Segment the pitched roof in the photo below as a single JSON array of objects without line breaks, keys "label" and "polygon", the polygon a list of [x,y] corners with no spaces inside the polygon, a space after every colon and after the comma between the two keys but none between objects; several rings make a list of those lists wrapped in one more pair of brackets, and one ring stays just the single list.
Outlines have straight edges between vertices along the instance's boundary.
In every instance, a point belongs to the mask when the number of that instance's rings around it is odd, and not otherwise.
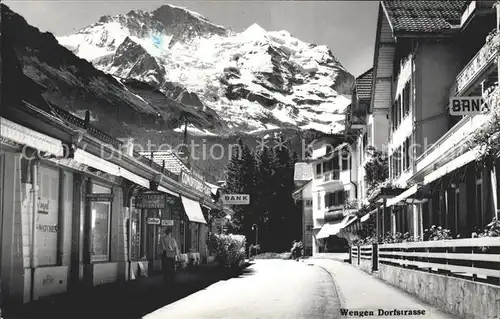
[{"label": "pitched roof", "polygon": [[294,169],[294,181],[307,181],[311,180],[313,176],[312,165],[308,163],[307,163],[299,162],[301,163],[296,163]]},{"label": "pitched roof", "polygon": [[453,0],[443,1],[414,1],[391,0],[387,1],[381,1],[390,22],[393,32],[424,33],[438,33],[448,29],[455,25],[460,25],[461,16],[463,12],[464,8],[468,1]]},{"label": "pitched roof", "polygon": [[367,71],[356,78],[355,82],[356,88],[356,93],[359,100],[370,100],[371,98],[372,83],[373,77],[373,68],[372,68]]},{"label": "pitched roof", "polygon": [[[181,160],[175,153],[170,150],[164,151],[157,151],[153,152],[153,162],[161,166],[163,165],[163,161],[165,161],[165,169],[175,174],[179,174],[183,171],[189,171],[189,169]],[[145,152],[139,153],[148,159],[151,159],[151,153]]]}]

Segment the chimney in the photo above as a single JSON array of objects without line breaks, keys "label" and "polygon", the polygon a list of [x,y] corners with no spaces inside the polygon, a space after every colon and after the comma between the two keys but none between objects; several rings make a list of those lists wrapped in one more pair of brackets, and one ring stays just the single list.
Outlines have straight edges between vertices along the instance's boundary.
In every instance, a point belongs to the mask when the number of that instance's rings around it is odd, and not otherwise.
[{"label": "chimney", "polygon": [[90,111],[88,110],[85,111],[84,127],[86,129],[87,129],[90,123]]}]

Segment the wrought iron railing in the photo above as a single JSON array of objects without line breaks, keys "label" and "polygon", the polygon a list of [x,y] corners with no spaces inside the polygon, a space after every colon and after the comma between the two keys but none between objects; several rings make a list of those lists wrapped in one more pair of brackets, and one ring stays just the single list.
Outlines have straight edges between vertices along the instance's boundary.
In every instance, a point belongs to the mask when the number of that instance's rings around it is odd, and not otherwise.
[{"label": "wrought iron railing", "polygon": [[457,95],[461,95],[473,82],[485,69],[493,63],[498,55],[498,44],[500,40],[499,33],[490,38],[474,57],[469,62],[458,75],[456,78],[457,88]]}]

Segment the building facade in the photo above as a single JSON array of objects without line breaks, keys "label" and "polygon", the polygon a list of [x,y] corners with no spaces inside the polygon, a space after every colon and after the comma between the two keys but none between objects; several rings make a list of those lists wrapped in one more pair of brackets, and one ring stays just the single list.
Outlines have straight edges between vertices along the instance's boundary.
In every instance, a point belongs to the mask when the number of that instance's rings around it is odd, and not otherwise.
[{"label": "building facade", "polygon": [[223,207],[213,201],[210,190],[204,183],[187,171],[180,175],[172,172],[135,152],[129,143],[122,142],[93,127],[88,121],[80,119],[54,105],[49,104],[39,97],[35,106],[21,97],[5,99],[1,114],[0,191],[0,267],[1,299],[3,307],[14,306],[51,295],[113,282],[129,280],[150,275],[160,270],[160,239],[163,227],[172,226],[182,251],[181,260],[198,262],[206,253],[206,221],[210,215],[222,211]]},{"label": "building facade", "polygon": [[[456,116],[451,110],[450,100],[456,98],[474,97],[481,98],[498,86],[498,33],[494,33],[498,23],[492,1],[444,1],[440,3],[427,3],[426,8],[417,19],[409,14],[415,4],[410,1],[382,1],[379,10],[373,68],[359,78],[371,78],[372,85],[368,90],[365,81],[357,81],[353,97],[352,112],[361,115],[349,117],[345,134],[357,138],[359,170],[361,189],[358,198],[365,206],[371,207],[363,221],[374,218],[377,226],[377,238],[388,233],[409,233],[413,238],[418,238],[433,225],[449,229],[453,237],[471,237],[472,233],[482,230],[493,218],[498,216],[498,158],[489,158],[488,165],[476,162],[478,149],[471,148],[468,141],[475,132],[487,124],[490,115],[479,112]],[[388,155],[388,175],[386,185],[376,197],[367,195],[363,174],[366,161],[366,146],[372,146]],[[374,121],[376,111],[386,115],[386,120]],[[369,91],[364,100],[360,95]]]}]

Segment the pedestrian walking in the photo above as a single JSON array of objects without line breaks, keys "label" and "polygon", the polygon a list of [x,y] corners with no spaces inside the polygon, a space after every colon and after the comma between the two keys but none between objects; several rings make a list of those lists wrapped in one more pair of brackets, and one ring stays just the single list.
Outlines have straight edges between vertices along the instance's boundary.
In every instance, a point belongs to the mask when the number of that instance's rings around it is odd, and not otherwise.
[{"label": "pedestrian walking", "polygon": [[174,280],[175,264],[175,259],[179,256],[179,252],[176,240],[172,236],[172,228],[168,226],[165,230],[165,236],[161,237],[162,249],[162,268],[163,278],[165,283],[171,282]]}]

